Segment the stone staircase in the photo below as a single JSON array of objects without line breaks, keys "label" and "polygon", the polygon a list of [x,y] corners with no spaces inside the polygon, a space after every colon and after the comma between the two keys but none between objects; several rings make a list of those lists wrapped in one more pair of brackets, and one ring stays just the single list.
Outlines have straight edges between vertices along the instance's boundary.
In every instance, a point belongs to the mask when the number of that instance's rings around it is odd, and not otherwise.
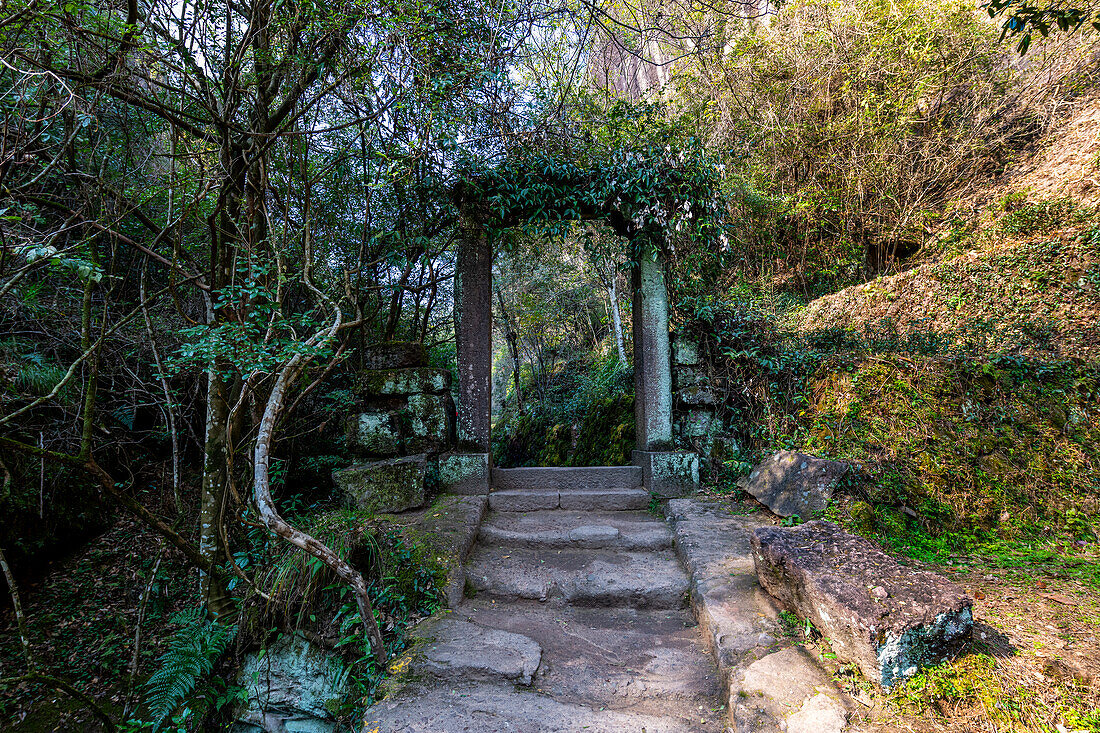
[{"label": "stone staircase", "polygon": [[674,535],[662,519],[646,511],[651,501],[636,467],[494,469],[488,510],[465,566],[467,597],[454,611],[418,633],[428,639],[427,651],[410,661],[409,685],[367,712],[365,731],[391,731],[562,731],[667,733],[693,731],[713,733],[725,729],[718,672],[688,605],[689,579],[673,550]]}]

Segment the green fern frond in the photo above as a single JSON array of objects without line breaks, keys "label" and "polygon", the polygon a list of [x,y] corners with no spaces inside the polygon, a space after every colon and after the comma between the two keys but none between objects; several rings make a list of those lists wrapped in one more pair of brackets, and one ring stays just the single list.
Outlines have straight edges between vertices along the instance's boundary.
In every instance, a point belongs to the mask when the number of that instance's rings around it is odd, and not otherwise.
[{"label": "green fern frond", "polygon": [[58,366],[52,365],[42,365],[31,363],[26,363],[17,370],[15,382],[18,388],[35,396],[42,396],[47,394],[64,378],[66,370]]},{"label": "green fern frond", "polygon": [[237,631],[237,626],[228,626],[208,620],[201,609],[192,609],[176,614],[171,621],[182,624],[170,643],[168,651],[159,659],[159,666],[145,685],[147,709],[157,731],[169,716],[181,706],[202,679],[211,673],[214,664],[234,638]]}]

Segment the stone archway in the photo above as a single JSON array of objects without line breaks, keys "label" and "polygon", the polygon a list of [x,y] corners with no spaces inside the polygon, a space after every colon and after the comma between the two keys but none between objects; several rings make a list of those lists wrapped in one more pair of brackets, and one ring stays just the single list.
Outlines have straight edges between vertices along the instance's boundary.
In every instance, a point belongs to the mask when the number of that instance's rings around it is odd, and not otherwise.
[{"label": "stone archway", "polygon": [[[672,421],[672,390],[668,300],[663,261],[663,232],[652,227],[638,228],[624,213],[611,206],[583,206],[571,211],[570,221],[604,219],[629,242],[633,252],[632,289],[634,346],[636,447],[632,454],[633,464],[641,469],[642,482],[649,491],[660,498],[681,496],[698,488],[698,455],[673,450]],[[493,239],[484,214],[484,195],[460,185],[454,193],[460,214],[459,239],[456,258],[454,315],[458,366],[457,451],[440,459],[440,482],[451,493],[475,494],[488,493],[491,483],[491,425],[492,281]],[[497,222],[514,223],[521,221],[527,212],[517,210],[498,215]]]}]

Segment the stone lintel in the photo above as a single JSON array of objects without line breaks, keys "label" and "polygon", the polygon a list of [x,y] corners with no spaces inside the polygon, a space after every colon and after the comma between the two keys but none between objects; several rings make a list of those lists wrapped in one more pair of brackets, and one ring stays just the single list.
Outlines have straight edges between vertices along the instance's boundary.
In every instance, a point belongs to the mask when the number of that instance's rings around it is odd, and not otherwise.
[{"label": "stone lintel", "polygon": [[643,484],[648,491],[659,498],[676,498],[685,496],[699,490],[699,460],[697,454],[689,452],[655,451],[634,450],[632,454],[633,464],[642,468]]},{"label": "stone lintel", "polygon": [[490,488],[490,457],[488,453],[455,453],[442,454],[438,461],[438,473],[441,490],[447,493],[462,495],[488,495]]}]

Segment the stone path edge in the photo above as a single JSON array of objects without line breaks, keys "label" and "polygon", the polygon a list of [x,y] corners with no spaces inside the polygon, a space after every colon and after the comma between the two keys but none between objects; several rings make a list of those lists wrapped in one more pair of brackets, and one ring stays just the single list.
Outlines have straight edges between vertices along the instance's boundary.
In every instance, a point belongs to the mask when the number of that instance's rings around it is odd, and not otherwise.
[{"label": "stone path edge", "polygon": [[484,495],[465,495],[443,494],[437,497],[418,522],[405,528],[405,533],[413,542],[422,546],[443,566],[446,576],[444,592],[448,608],[454,608],[462,601],[465,587],[465,563],[478,535],[483,519],[488,507],[488,497]]},{"label": "stone path edge", "polygon": [[[751,536],[754,528],[771,524],[760,517],[732,515],[718,502],[686,498],[669,500],[663,511],[675,537],[674,549],[689,575],[691,607],[701,627],[703,639],[714,657],[721,677],[722,704],[726,704],[730,731],[786,731],[790,733],[836,733],[847,729],[848,716],[857,706],[833,684],[822,668],[803,650],[783,637],[777,618],[777,609],[758,583],[751,554]],[[774,668],[782,667],[784,680],[775,679]]]}]

